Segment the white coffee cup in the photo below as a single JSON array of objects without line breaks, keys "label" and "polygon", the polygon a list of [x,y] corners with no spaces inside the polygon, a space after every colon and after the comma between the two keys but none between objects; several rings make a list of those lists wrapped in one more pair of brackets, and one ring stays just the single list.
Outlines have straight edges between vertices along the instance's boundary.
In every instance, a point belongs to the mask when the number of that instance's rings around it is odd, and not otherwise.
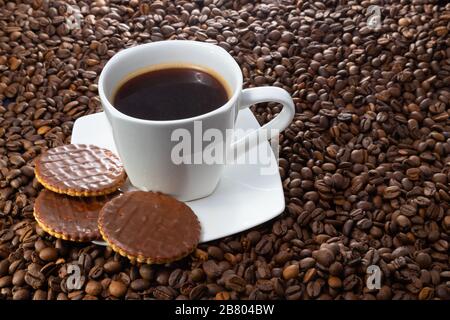
[{"label": "white coffee cup", "polygon": [[[175,129],[185,129],[194,135],[194,121],[201,121],[203,131],[211,128],[218,129],[225,138],[227,130],[233,129],[239,110],[256,103],[271,101],[281,103],[284,107],[279,114],[262,128],[269,132],[273,129],[284,130],[293,119],[295,111],[293,100],[286,91],[277,87],[265,87],[242,89],[243,80],[242,73],[237,63],[225,50],[218,46],[194,41],[175,40],[144,44],[123,50],[112,57],[105,66],[100,76],[98,88],[102,105],[111,126],[116,147],[131,183],[137,188],[147,191],[157,191],[172,195],[180,200],[187,201],[205,197],[212,193],[219,182],[224,164],[175,164],[171,157],[173,148],[178,143],[170,138]],[[224,105],[208,113],[185,119],[166,121],[143,120],[129,116],[117,110],[113,105],[113,96],[119,85],[132,75],[148,70],[162,68],[169,65],[181,65],[202,67],[218,75],[226,84],[230,92],[230,98]],[[226,148],[236,148],[239,143],[244,143],[258,132],[254,132],[235,143],[227,142]]]}]

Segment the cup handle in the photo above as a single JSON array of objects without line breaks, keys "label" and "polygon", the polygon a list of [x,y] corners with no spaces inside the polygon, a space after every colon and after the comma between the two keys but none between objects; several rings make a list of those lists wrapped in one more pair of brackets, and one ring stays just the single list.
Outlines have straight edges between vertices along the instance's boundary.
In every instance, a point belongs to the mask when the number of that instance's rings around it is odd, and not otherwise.
[{"label": "cup handle", "polygon": [[[242,90],[238,108],[240,110],[247,108],[254,104],[264,102],[276,102],[283,105],[281,112],[273,119],[260,128],[253,131],[241,138],[231,144],[231,150],[234,152],[239,152],[239,150],[245,150],[245,144],[249,141],[256,138],[260,135],[266,139],[271,139],[277,135],[281,131],[287,128],[294,118],[295,110],[294,103],[290,95],[286,90],[276,87],[259,87],[255,88],[251,88]],[[276,131],[271,129],[276,129]]]}]

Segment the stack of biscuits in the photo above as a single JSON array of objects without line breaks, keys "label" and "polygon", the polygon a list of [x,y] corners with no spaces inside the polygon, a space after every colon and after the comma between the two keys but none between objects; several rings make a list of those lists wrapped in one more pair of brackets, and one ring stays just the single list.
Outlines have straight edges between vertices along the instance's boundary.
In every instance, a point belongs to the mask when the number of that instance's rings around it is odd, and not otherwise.
[{"label": "stack of biscuits", "polygon": [[135,191],[123,193],[119,190],[126,180],[126,174],[120,159],[109,150],[92,145],[71,144],[51,149],[41,155],[35,162],[35,174],[38,181],[45,187],[35,201],[34,216],[40,227],[52,236],[66,240],[83,242],[103,239],[115,251],[133,261],[149,263],[166,263],[183,258],[194,250],[200,240],[200,224],[197,217],[187,205],[167,195],[153,192]]}]

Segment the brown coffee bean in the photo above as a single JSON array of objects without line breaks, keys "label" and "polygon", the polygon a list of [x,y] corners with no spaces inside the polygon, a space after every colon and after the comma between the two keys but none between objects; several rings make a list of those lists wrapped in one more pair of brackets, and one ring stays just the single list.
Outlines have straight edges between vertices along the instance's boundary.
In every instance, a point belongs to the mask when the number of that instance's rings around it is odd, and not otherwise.
[{"label": "brown coffee bean", "polygon": [[26,270],[17,270],[14,274],[12,280],[12,284],[19,287],[23,286],[25,282],[25,278]]},{"label": "brown coffee bean", "polygon": [[127,291],[127,287],[123,282],[119,281],[111,281],[110,285],[109,286],[109,293],[113,296],[119,298],[124,297]]},{"label": "brown coffee bean", "polygon": [[342,287],[342,282],[340,278],[333,276],[332,276],[328,278],[328,284],[331,288],[336,289],[338,289]]},{"label": "brown coffee bean", "polygon": [[294,264],[287,266],[283,271],[283,278],[286,280],[294,279],[298,277],[299,273],[299,265],[295,264]]},{"label": "brown coffee bean", "polygon": [[432,261],[430,255],[424,252],[421,252],[417,254],[415,259],[417,263],[422,269],[426,269],[431,265]]},{"label": "brown coffee bean", "polygon": [[295,285],[288,287],[285,292],[285,296],[287,300],[298,300],[302,297],[303,291],[302,287],[298,285]]},{"label": "brown coffee bean", "polygon": [[27,271],[25,275],[25,281],[27,284],[35,289],[37,289],[41,288],[44,284],[46,279],[44,275],[40,272],[41,266],[35,263],[33,263],[28,266]]},{"label": "brown coffee bean", "polygon": [[243,292],[247,283],[246,282],[243,278],[233,274],[231,274],[225,277],[225,286],[227,289],[239,292]]},{"label": "brown coffee bean", "polygon": [[212,279],[219,277],[221,273],[220,270],[220,269],[216,263],[212,260],[208,260],[203,263],[203,270],[204,272],[207,276],[208,277]]},{"label": "brown coffee bean", "polygon": [[209,256],[217,260],[223,260],[224,256],[222,249],[218,248],[220,247],[213,246],[209,246],[207,252]]},{"label": "brown coffee bean", "polygon": [[168,285],[169,276],[170,276],[169,272],[167,270],[163,270],[159,272],[158,271],[156,278],[156,282],[161,285],[163,286]]},{"label": "brown coffee bean", "polygon": [[174,269],[176,270],[172,271],[169,277],[168,282],[169,286],[179,289],[187,279],[187,274],[180,269]]},{"label": "brown coffee bean", "polygon": [[351,154],[351,158],[352,162],[359,163],[361,164],[364,163],[364,151],[360,149],[358,150],[353,150]]},{"label": "brown coffee bean", "polygon": [[255,250],[257,254],[263,255],[268,254],[272,249],[272,242],[269,238],[265,237],[263,237],[256,245]]},{"label": "brown coffee bean", "polygon": [[322,287],[324,282],[322,279],[317,279],[319,280],[312,281],[308,283],[306,287],[306,291],[309,297],[314,298],[319,296],[321,292]]},{"label": "brown coffee bean", "polygon": [[420,292],[418,296],[419,300],[429,300],[433,298],[434,294],[434,290],[432,288],[428,287],[424,287]]},{"label": "brown coffee bean", "polygon": [[221,291],[223,292],[219,292],[215,295],[215,299],[218,300],[230,300],[230,294],[226,291]]},{"label": "brown coffee bean", "polygon": [[169,287],[161,286],[157,286],[153,291],[153,295],[156,299],[163,300],[171,300],[175,298],[176,294],[177,294],[175,290]]},{"label": "brown coffee bean", "polygon": [[199,268],[195,268],[197,269],[192,270],[190,275],[190,279],[194,282],[200,282],[204,280],[205,274],[203,270]]},{"label": "brown coffee bean", "polygon": [[47,297],[48,293],[40,289],[35,291],[32,299],[35,300],[47,300]]},{"label": "brown coffee bean", "polygon": [[6,276],[4,276],[0,278],[0,288],[4,288],[12,285],[12,276],[8,275]]},{"label": "brown coffee bean", "polygon": [[325,248],[322,249],[318,250],[317,250],[312,253],[314,258],[318,261],[317,262],[326,267],[330,266],[332,262],[333,262],[335,258],[333,252]]},{"label": "brown coffee bean", "polygon": [[132,281],[130,285],[131,289],[135,290],[136,291],[140,291],[147,290],[150,286],[150,281],[149,281],[145,279],[137,279],[133,281]]},{"label": "brown coffee bean", "polygon": [[400,195],[401,191],[401,189],[397,186],[388,186],[384,191],[383,195],[385,199],[392,199],[396,198]]},{"label": "brown coffee bean", "polygon": [[334,276],[338,277],[337,276],[341,275],[344,269],[341,263],[339,262],[334,262],[330,265],[329,270],[330,275]]},{"label": "brown coffee bean", "polygon": [[316,277],[317,273],[317,269],[315,268],[311,268],[306,271],[304,276],[303,279],[303,283],[307,283],[309,282]]},{"label": "brown coffee bean", "polygon": [[116,261],[109,261],[103,265],[103,270],[110,274],[114,274],[120,272],[121,268],[121,266],[120,262]]},{"label": "brown coffee bean", "polygon": [[50,247],[46,247],[39,252],[39,258],[43,260],[44,261],[55,261],[58,257],[58,253],[57,249]]},{"label": "brown coffee bean", "polygon": [[13,300],[28,300],[30,297],[30,291],[28,289],[22,288],[13,293]]},{"label": "brown coffee bean", "polygon": [[140,276],[144,279],[149,281],[153,279],[154,275],[154,271],[151,266],[147,264],[144,264],[140,266],[139,271]]},{"label": "brown coffee bean", "polygon": [[189,295],[189,298],[192,300],[196,300],[200,299],[205,296],[208,291],[208,290],[207,286],[203,284],[199,284],[192,289]]},{"label": "brown coffee bean", "polygon": [[392,291],[390,287],[385,285],[381,287],[376,296],[377,298],[377,300],[390,300],[392,296]]},{"label": "brown coffee bean", "polygon": [[411,226],[411,222],[410,221],[407,217],[403,215],[399,215],[396,220],[396,221],[400,227],[401,228],[404,230],[408,230]]},{"label": "brown coffee bean", "polygon": [[104,269],[103,268],[101,265],[96,265],[92,267],[89,272],[89,277],[92,279],[96,280],[100,278],[103,274]]},{"label": "brown coffee bean", "polygon": [[3,259],[5,260],[0,261],[0,277],[5,276],[3,275],[7,275],[10,263],[9,262],[7,259]]},{"label": "brown coffee bean", "polygon": [[315,259],[310,257],[308,257],[299,261],[299,266],[301,270],[312,268],[316,263]]},{"label": "brown coffee bean", "polygon": [[92,280],[88,281],[85,288],[85,292],[89,295],[93,296],[97,296],[101,294],[103,290],[103,288],[100,282]]}]

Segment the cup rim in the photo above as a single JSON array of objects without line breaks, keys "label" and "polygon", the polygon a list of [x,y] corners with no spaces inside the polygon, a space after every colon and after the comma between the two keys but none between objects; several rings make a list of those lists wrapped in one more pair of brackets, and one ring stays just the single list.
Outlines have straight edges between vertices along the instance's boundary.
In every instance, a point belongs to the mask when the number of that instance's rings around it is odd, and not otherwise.
[{"label": "cup rim", "polygon": [[[167,40],[156,42],[143,44],[127,48],[116,53],[113,57],[108,60],[99,76],[98,87],[99,96],[103,107],[117,117],[139,124],[165,125],[172,124],[181,124],[203,119],[221,113],[230,108],[237,100],[242,88],[243,80],[242,72],[239,66],[232,56],[227,51],[221,47],[213,44],[190,40]],[[105,74],[109,72],[114,66],[114,64],[131,52],[136,50],[137,48],[150,47],[154,48],[159,46],[171,46],[175,47],[180,46],[196,46],[214,50],[223,57],[224,63],[228,64],[235,69],[234,73],[237,78],[236,85],[233,87],[228,83],[232,93],[230,97],[225,104],[207,113],[188,118],[169,120],[150,120],[137,118],[127,115],[115,108],[106,96],[104,89]]]}]

